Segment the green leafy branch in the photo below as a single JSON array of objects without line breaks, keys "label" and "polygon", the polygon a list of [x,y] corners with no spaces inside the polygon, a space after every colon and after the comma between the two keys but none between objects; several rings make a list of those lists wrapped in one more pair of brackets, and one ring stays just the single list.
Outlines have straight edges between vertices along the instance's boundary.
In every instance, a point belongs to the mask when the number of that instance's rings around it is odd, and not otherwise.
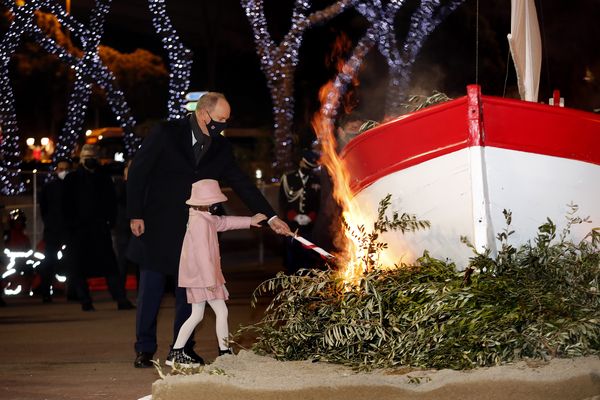
[{"label": "green leafy branch", "polygon": [[[431,256],[427,251],[413,264],[385,270],[373,268],[362,276],[357,285],[349,289],[334,270],[304,270],[298,275],[287,276],[281,273],[260,285],[254,296],[273,293],[274,297],[261,321],[238,331],[237,335],[255,334],[254,351],[284,360],[321,360],[349,365],[359,369],[387,368],[394,367],[466,369],[515,361],[525,357],[545,360],[552,357],[572,357],[600,353],[600,228],[593,228],[582,241],[573,242],[566,239],[574,224],[586,223],[588,219],[576,217],[575,212],[567,214],[567,225],[560,233],[551,219],[545,222],[531,241],[519,246],[510,245],[512,214],[505,211],[506,227],[497,237],[500,245],[496,256],[488,250],[478,252],[465,238],[464,242],[475,251],[464,272],[458,272],[454,264]],[[388,202],[382,201],[377,224],[383,222]],[[375,242],[380,239],[363,232],[366,241]],[[382,232],[382,225],[375,225],[373,231]]]},{"label": "green leafy branch", "polygon": [[380,238],[383,233],[390,231],[399,231],[403,234],[407,232],[413,232],[419,230],[430,228],[430,222],[426,220],[419,220],[415,215],[393,211],[391,219],[387,216],[387,211],[391,204],[391,194],[389,194],[380,201],[378,208],[378,216],[371,231],[367,231],[363,224],[353,229],[345,219],[342,220],[343,226],[358,243],[363,255],[362,261],[365,266],[365,271],[369,272],[379,265],[379,257],[381,252],[388,247],[387,243],[381,241]]}]

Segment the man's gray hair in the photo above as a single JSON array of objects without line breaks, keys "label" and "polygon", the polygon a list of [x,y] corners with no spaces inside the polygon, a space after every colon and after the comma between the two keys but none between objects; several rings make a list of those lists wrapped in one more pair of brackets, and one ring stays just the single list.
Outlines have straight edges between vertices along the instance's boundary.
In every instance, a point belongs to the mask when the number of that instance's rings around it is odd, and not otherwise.
[{"label": "man's gray hair", "polygon": [[196,106],[196,110],[205,109],[203,110],[211,111],[214,109],[219,99],[226,101],[225,97],[222,93],[216,92],[208,92],[201,97],[197,102]]}]

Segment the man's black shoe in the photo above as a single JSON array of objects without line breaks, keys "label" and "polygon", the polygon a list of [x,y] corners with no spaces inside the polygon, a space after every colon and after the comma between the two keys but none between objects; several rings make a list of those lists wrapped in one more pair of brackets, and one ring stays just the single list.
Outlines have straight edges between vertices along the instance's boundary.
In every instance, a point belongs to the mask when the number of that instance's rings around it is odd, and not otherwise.
[{"label": "man's black shoe", "polygon": [[52,303],[52,301],[53,301],[51,296],[49,295],[45,295],[43,296],[42,297],[42,302],[45,303]]},{"label": "man's black shoe", "polygon": [[195,363],[202,365],[206,364],[205,363],[203,358],[196,353],[195,352],[194,350],[190,348],[186,348],[185,351],[186,354],[193,359]]},{"label": "man's black shoe", "polygon": [[119,301],[118,304],[118,310],[128,310],[135,309],[135,307],[129,300],[125,300],[123,301]]},{"label": "man's black shoe", "polygon": [[91,302],[89,303],[82,303],[81,308],[83,309],[81,310],[87,312],[90,311],[95,311],[95,308]]},{"label": "man's black shoe", "polygon": [[155,366],[152,362],[153,353],[139,352],[136,353],[136,358],[134,362],[134,367],[137,368],[147,368]]}]

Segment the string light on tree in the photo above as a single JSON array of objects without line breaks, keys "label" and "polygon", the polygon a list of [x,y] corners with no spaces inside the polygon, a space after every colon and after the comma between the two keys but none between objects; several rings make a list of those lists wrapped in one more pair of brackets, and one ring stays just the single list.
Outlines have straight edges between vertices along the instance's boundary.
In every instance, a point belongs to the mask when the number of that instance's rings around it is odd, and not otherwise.
[{"label": "string light on tree", "polygon": [[[66,157],[70,155],[83,127],[84,118],[91,93],[91,84],[96,84],[103,89],[106,95],[106,99],[113,112],[118,123],[124,131],[124,141],[126,153],[131,157],[139,145],[140,140],[134,133],[133,128],[136,124],[123,93],[119,89],[115,78],[111,71],[102,64],[97,51],[102,36],[105,19],[110,7],[111,0],[96,1],[91,14],[91,29],[87,29],[66,12],[59,3],[49,1],[45,3],[46,8],[54,14],[62,25],[76,29],[71,35],[78,39],[83,45],[85,55],[79,59],[67,52],[38,30],[34,35],[44,49],[66,61],[75,70],[76,78],[73,92],[70,96],[67,121],[63,127],[55,158]],[[61,139],[65,143],[60,143]]]},{"label": "string light on tree", "polygon": [[455,10],[465,0],[451,0],[441,7],[439,0],[423,0],[412,15],[410,27],[403,44],[399,47],[396,38],[394,26],[395,16],[404,4],[404,0],[392,0],[385,6],[378,0],[366,0],[355,5],[356,10],[371,24],[354,49],[345,66],[335,77],[333,85],[334,90],[329,94],[326,101],[322,106],[322,110],[330,120],[330,125],[335,122],[340,102],[352,81],[357,78],[363,59],[375,44],[385,59],[390,71],[390,78],[386,95],[386,115],[398,115],[407,95],[413,64],[426,38],[445,18],[448,14]]},{"label": "string light on tree", "polygon": [[18,194],[24,190],[24,186],[18,179],[17,169],[20,161],[19,138],[13,92],[8,71],[8,65],[10,60],[21,40],[23,34],[31,23],[37,4],[35,0],[28,2],[23,6],[13,10],[13,3],[6,0],[1,3],[13,12],[13,19],[6,34],[0,43],[0,122],[1,126],[0,135],[0,193],[7,195]]},{"label": "string light on tree", "polygon": [[[405,101],[408,95],[409,84],[411,80],[414,62],[424,43],[427,38],[439,25],[446,17],[464,3],[464,0],[450,0],[441,5],[439,0],[423,0],[418,8],[412,16],[409,30],[402,48],[402,52],[399,58],[397,54],[392,58],[393,62],[388,64],[390,68],[390,81],[388,85],[387,98],[387,109],[395,114],[399,113],[402,105]],[[397,50],[396,45],[392,48]]]},{"label": "string light on tree", "polygon": [[169,60],[170,70],[168,109],[168,119],[174,119],[179,118],[185,115],[186,111],[183,107],[185,94],[189,89],[192,60],[192,52],[184,46],[173,26],[167,13],[165,0],[149,0],[149,8],[152,15],[152,21],[155,29],[160,37]]},{"label": "string light on tree", "polygon": [[[124,140],[127,154],[132,155],[137,148],[140,139],[134,135],[132,127],[135,126],[135,120],[131,117],[131,113],[123,94],[116,86],[116,80],[114,76],[106,66],[102,64],[98,58],[91,59],[93,66],[90,73],[95,77],[96,83],[105,92],[107,101],[118,120],[123,121],[119,124],[124,128]],[[78,58],[71,54],[61,47],[52,39],[48,37],[34,24],[34,31],[32,35],[42,48],[51,54],[55,54],[62,60],[69,65],[75,65],[79,62]],[[67,155],[71,152],[71,147],[67,147],[64,154]]]},{"label": "string light on tree", "polygon": [[[77,63],[70,65],[75,72],[75,79],[74,88],[70,96],[67,109],[67,118],[62,130],[62,134],[59,136],[57,146],[56,159],[70,156],[73,148],[80,135],[80,133],[83,128],[85,114],[90,100],[92,85],[92,60],[98,59],[98,48],[103,31],[104,19],[109,10],[110,4],[110,0],[106,1],[96,1],[91,14],[89,36],[87,36],[83,47],[84,53]],[[69,15],[58,17],[59,21],[72,18]]]},{"label": "string light on tree", "polygon": [[311,7],[311,0],[296,0],[294,4],[290,29],[279,44],[275,43],[268,31],[264,10],[263,0],[240,0],[251,26],[253,33],[261,68],[266,77],[271,96],[273,107],[275,146],[275,161],[273,165],[278,172],[284,172],[293,168],[292,159],[292,148],[293,142],[292,129],[294,113],[294,79],[295,69],[298,63],[298,53],[305,30],[315,25],[322,23],[336,16],[357,2],[357,0],[346,0],[338,1],[323,10],[314,12],[307,15]]},{"label": "string light on tree", "polygon": [[[9,62],[24,35],[30,36],[46,51],[57,56],[75,71],[75,84],[69,99],[67,120],[61,131],[55,157],[69,156],[82,131],[82,127],[91,92],[91,85],[96,84],[106,92],[106,99],[124,133],[125,148],[128,155],[132,156],[139,146],[140,139],[134,135],[133,129],[135,122],[123,92],[119,89],[113,74],[101,61],[97,49],[102,36],[104,21],[109,9],[111,0],[97,0],[91,15],[90,30],[65,11],[59,2],[50,0],[29,0],[22,6],[16,6],[14,2],[7,0],[0,0],[0,3],[12,12],[13,20],[7,32],[0,43],[0,158],[0,193],[7,195],[18,194],[24,190],[24,185],[18,181],[18,166],[20,161],[19,138],[13,92],[8,72]],[[191,67],[191,52],[183,46],[166,12],[165,1],[149,0],[149,8],[153,15],[153,23],[162,40],[170,62],[170,76],[168,109],[170,119],[181,117],[184,112],[181,107],[184,93],[188,90]],[[55,15],[63,27],[69,30],[71,36],[80,42],[84,51],[83,57],[79,58],[70,53],[41,31],[35,22],[34,12],[38,10],[48,11]]]}]

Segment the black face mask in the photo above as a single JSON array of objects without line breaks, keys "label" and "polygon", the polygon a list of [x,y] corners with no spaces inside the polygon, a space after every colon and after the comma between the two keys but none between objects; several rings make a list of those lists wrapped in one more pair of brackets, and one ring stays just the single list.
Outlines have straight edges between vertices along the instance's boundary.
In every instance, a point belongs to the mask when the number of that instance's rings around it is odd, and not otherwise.
[{"label": "black face mask", "polygon": [[88,158],[84,160],[83,163],[85,167],[86,168],[90,170],[94,170],[100,166],[98,165],[100,165],[98,160],[94,158]]},{"label": "black face mask", "polygon": [[211,120],[206,125],[210,136],[218,136],[223,131],[227,128],[227,122],[222,122],[214,121],[211,116]]}]

